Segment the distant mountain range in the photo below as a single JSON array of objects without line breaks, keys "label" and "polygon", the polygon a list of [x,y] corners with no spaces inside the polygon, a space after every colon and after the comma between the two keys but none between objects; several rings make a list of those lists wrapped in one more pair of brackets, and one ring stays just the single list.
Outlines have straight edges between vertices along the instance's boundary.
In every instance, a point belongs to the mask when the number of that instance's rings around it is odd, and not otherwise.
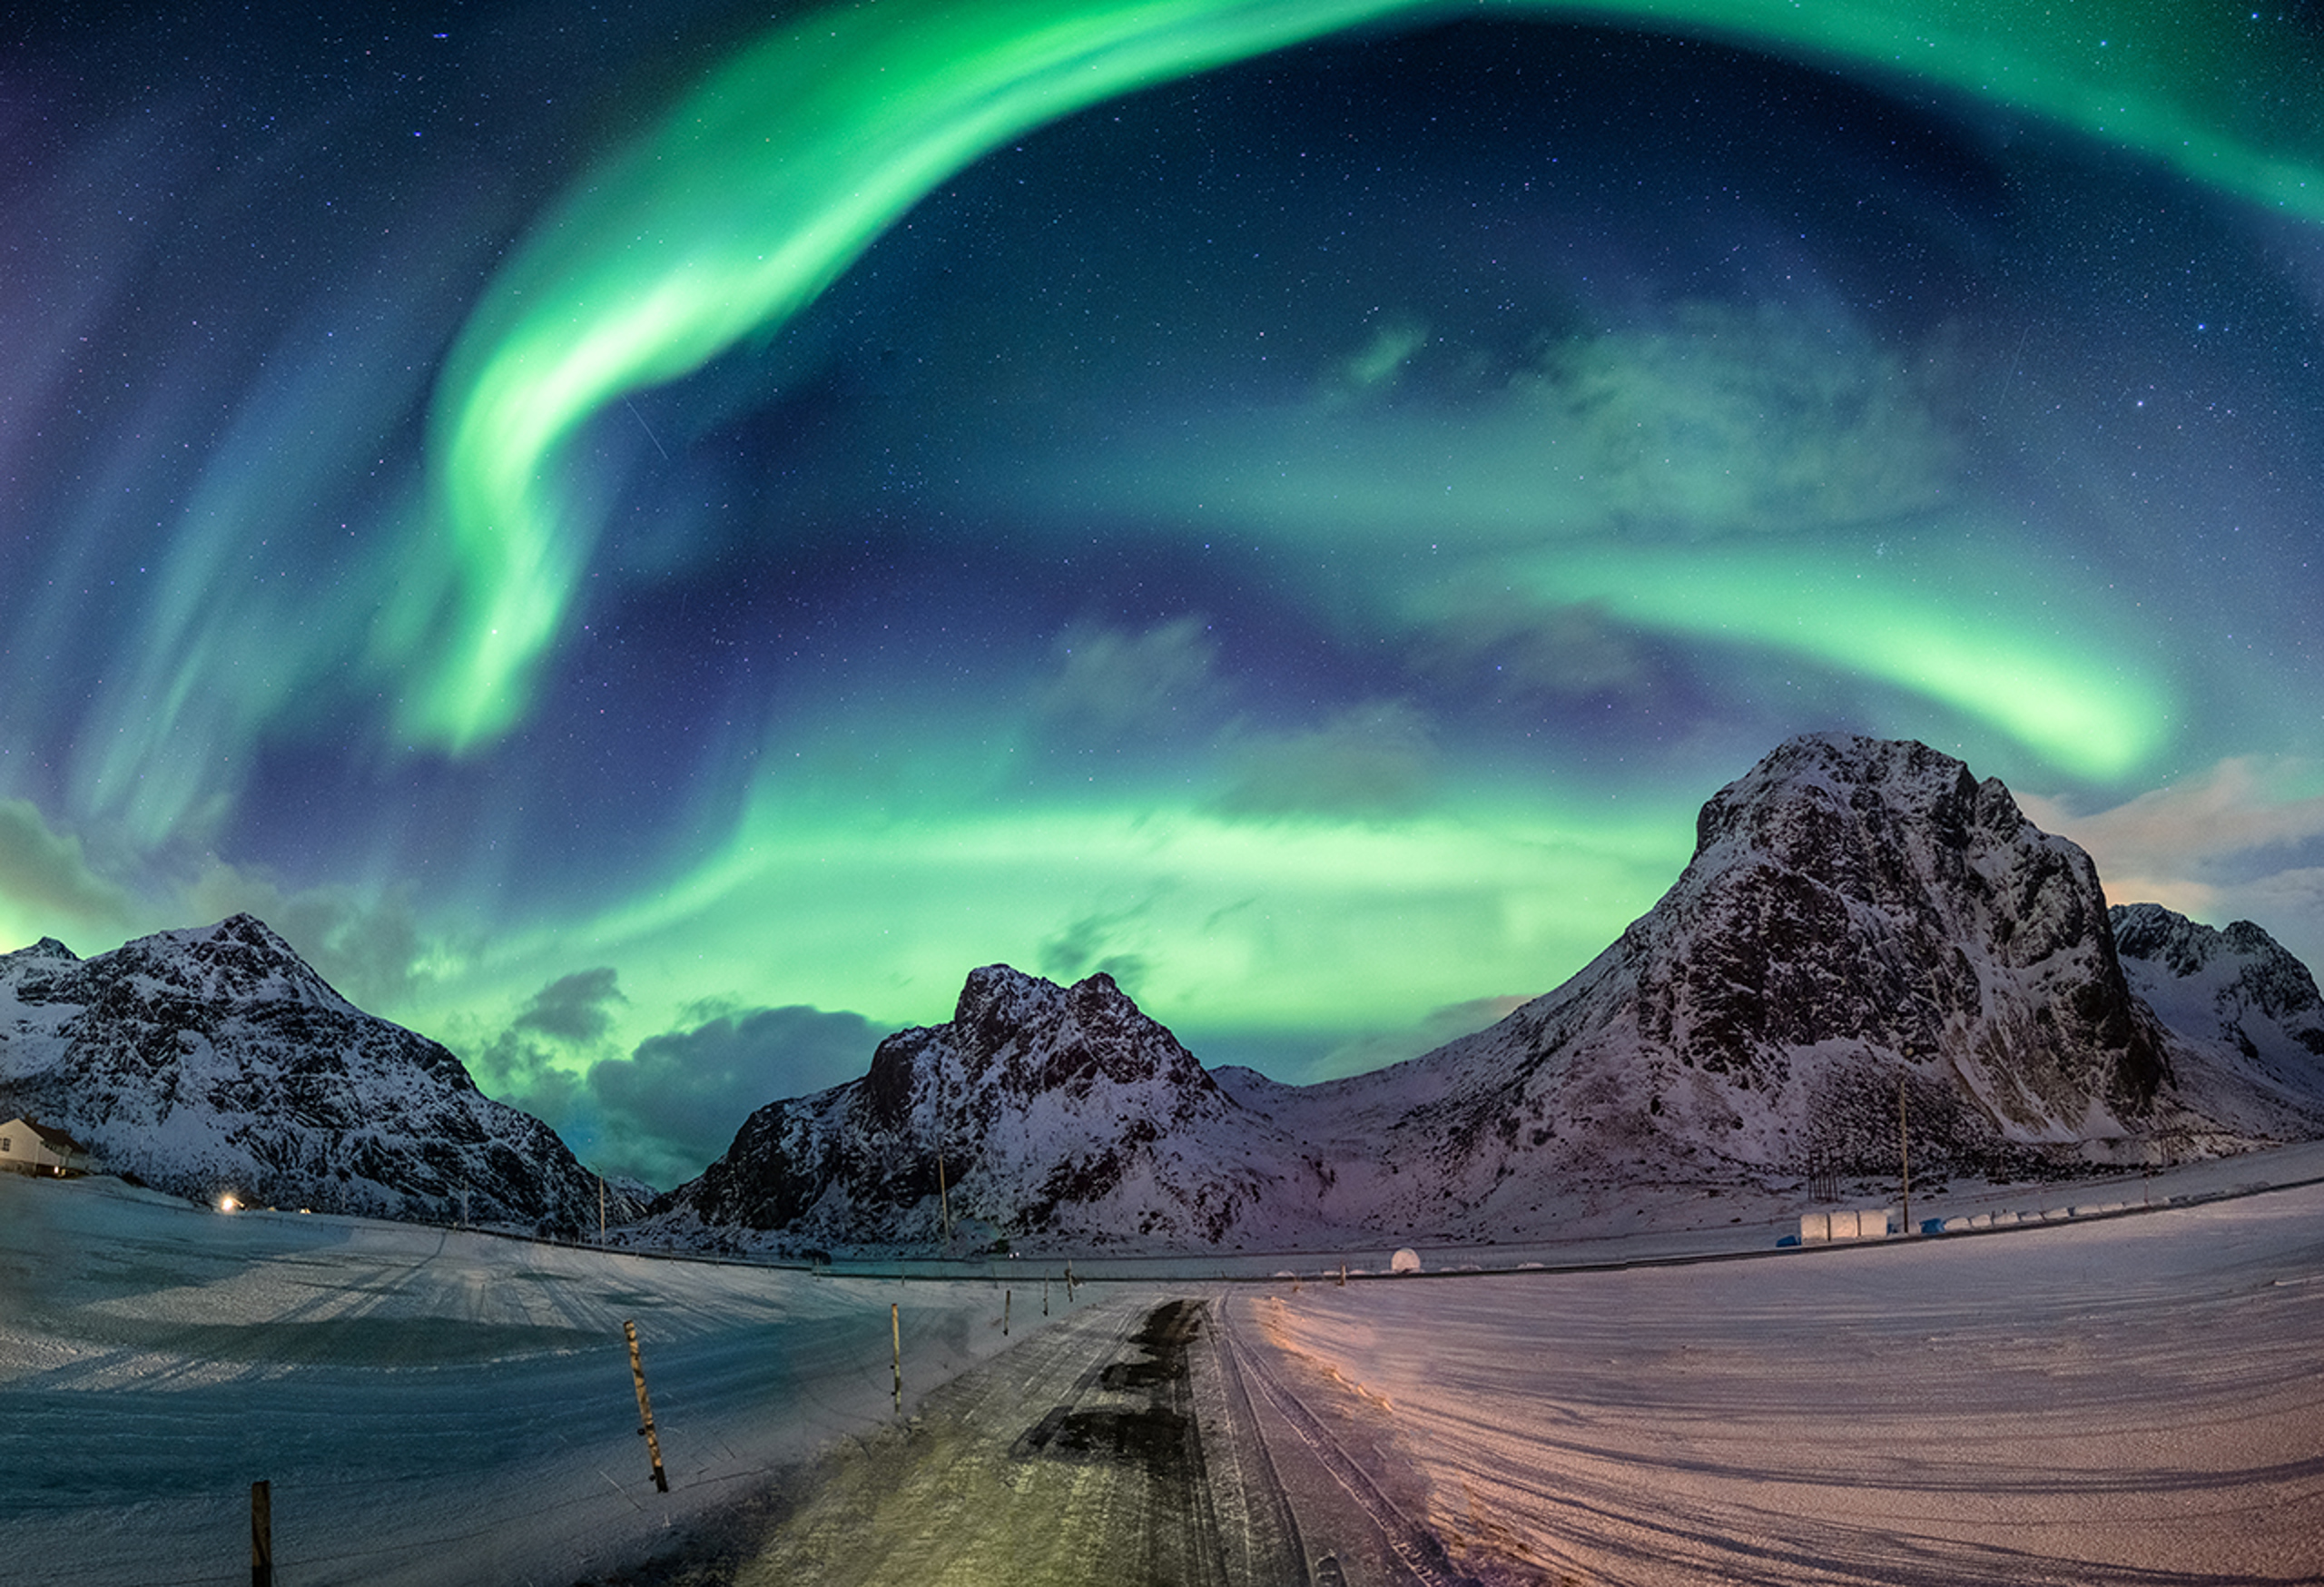
[{"label": "distant mountain range", "polygon": [[67,1131],[93,1148],[100,1167],[199,1200],[231,1192],[245,1202],[412,1218],[596,1227],[599,1184],[543,1121],[481,1095],[459,1060],[438,1043],[356,1009],[261,921],[243,913],[205,929],[161,932],[84,961],[52,938],[0,957],[0,1112],[21,1112]]},{"label": "distant mountain range", "polygon": [[953,1247],[1001,1239],[1068,1247],[1278,1247],[1349,1236],[1465,1241],[1507,1237],[1561,1193],[1632,1183],[1775,1183],[1819,1166],[1838,1173],[1889,1172],[1901,1088],[1918,1158],[1930,1171],[2016,1176],[2073,1164],[2213,1153],[2324,1134],[2324,1001],[2307,969],[2248,922],[2218,932],[2150,904],[2109,912],[2088,854],[2027,821],[2004,786],[1920,744],[1811,735],[1788,742],[1703,806],[1693,859],[1666,896],[1575,977],[1491,1028],[1384,1070],[1311,1087],[1286,1087],[1246,1070],[1207,1071],[1102,974],[1067,988],[997,965],[970,973],[951,1021],[889,1037],[862,1079],[760,1109],[706,1173],[658,1200],[635,1237],[710,1245],[931,1249],[951,1218]]},{"label": "distant mountain range", "polygon": [[[1693,858],[1667,894],[1575,977],[1490,1028],[1390,1069],[1311,1087],[1287,1087],[1246,1069],[1209,1070],[1102,973],[1067,988],[997,964],[970,972],[950,1021],[888,1037],[861,1079],[759,1109],[703,1176],[658,1198],[625,1238],[710,1248],[958,1251],[1005,1241],[1059,1248],[1270,1248],[1352,1238],[1476,1242],[1551,1227],[1561,1199],[1647,1186],[1795,1188],[1808,1171],[1884,1176],[1892,1169],[1900,1090],[1924,1172],[2013,1177],[2324,1137],[2324,1001],[2309,970],[2248,922],[2217,932],[2150,903],[2107,909],[2090,857],[2027,821],[2004,786],[1919,744],[1817,735],[1789,741],[1702,807]],[[600,1187],[545,1123],[482,1096],[452,1052],[347,1003],[262,922],[241,914],[206,929],[157,933],[84,961],[52,939],[0,957],[0,1109],[69,1130],[109,1166],[181,1194],[409,1217],[594,1228]],[[614,1221],[639,1208],[615,1186]]]}]

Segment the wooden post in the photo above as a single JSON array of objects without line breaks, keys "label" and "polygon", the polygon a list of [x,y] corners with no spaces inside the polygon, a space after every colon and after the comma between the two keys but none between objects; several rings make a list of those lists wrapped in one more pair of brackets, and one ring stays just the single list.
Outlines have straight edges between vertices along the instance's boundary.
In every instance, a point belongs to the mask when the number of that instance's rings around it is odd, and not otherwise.
[{"label": "wooden post", "polygon": [[1338,1287],[1344,1288],[1346,1285],[1347,1276],[1346,1263],[1343,1261],[1339,1266]]},{"label": "wooden post", "polygon": [[1042,1287],[1042,1314],[1045,1318],[1050,1315],[1049,1296],[1049,1280],[1044,1276]]},{"label": "wooden post", "polygon": [[901,1358],[900,1306],[897,1303],[891,1303],[891,1334],[895,1409],[900,1413],[901,1390]]},{"label": "wooden post", "polygon": [[1913,1233],[1909,1193],[1909,1161],[1905,1080],[1901,1073],[1898,1079],[1899,1143],[1900,1152],[1900,1178],[1902,1200],[1903,1232],[1908,1236]]},{"label": "wooden post", "polygon": [[251,1490],[251,1576],[252,1587],[272,1587],[273,1577],[271,1529],[271,1489],[269,1481],[260,1480],[252,1482]]},{"label": "wooden post", "polygon": [[1010,1325],[1010,1307],[1014,1291],[1004,1289],[1004,1312],[1002,1321],[1004,1337],[1009,1336]]},{"label": "wooden post", "polygon": [[638,1341],[634,1321],[625,1320],[624,1326],[641,1423],[639,1433],[647,1439],[654,1477],[657,1491],[667,1493],[668,1486],[643,1369]]}]

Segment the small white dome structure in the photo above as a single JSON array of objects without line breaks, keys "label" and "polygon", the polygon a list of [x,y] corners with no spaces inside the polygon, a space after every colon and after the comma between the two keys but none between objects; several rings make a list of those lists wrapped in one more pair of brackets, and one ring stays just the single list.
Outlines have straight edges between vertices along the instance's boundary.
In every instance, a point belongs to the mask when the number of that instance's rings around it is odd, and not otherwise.
[{"label": "small white dome structure", "polygon": [[1422,1263],[1418,1253],[1411,1247],[1404,1247],[1397,1250],[1391,1258],[1390,1270],[1392,1274],[1419,1273],[1422,1269]]}]

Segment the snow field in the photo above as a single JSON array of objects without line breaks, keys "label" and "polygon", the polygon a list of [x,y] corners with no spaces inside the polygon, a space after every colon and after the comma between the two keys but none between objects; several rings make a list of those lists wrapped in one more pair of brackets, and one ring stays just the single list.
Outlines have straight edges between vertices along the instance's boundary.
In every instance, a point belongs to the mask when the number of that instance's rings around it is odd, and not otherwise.
[{"label": "snow field", "polygon": [[1990,1584],[2324,1581],[2324,1188],[2312,1186],[2139,1217],[2026,1228],[1993,1239],[1897,1241],[1695,1267],[1504,1276],[1458,1284],[1372,1284],[1238,1298],[1239,1315],[1288,1352],[1426,1478],[1430,1518],[1462,1567],[1484,1580],[1571,1580],[1659,1587],[1715,1583]]},{"label": "snow field", "polygon": [[[1309,1278],[1295,1296],[1282,1257],[1075,1259],[1102,1287],[1072,1307],[1052,1285],[1059,1318],[1137,1283],[1220,1290],[1242,1339],[1287,1348],[1281,1370],[1383,1461],[1379,1474],[1480,1577],[1641,1582],[2311,1582],[2324,1579],[2324,1145],[2046,1193],[2073,1205],[2294,1188],[2136,1216],[2014,1227],[1992,1236],[1772,1250],[1775,1224],[1681,1224],[1737,1199],[1646,1196],[1635,1232],[1513,1249],[1421,1249],[1422,1276],[1389,1277],[1389,1248],[1348,1253],[1351,1285],[1337,1286],[1337,1256],[1291,1258]],[[1039,1328],[1041,1262],[998,1263],[987,1279],[929,1283],[677,1261],[350,1218],[215,1214],[103,1179],[60,1183],[0,1178],[0,1441],[13,1480],[0,1513],[0,1560],[69,1559],[76,1584],[239,1582],[246,1559],[249,1482],[269,1480],[282,1581],[569,1585],[768,1513],[819,1453],[880,1448],[891,1417],[888,1306],[902,1306],[907,1405]],[[620,1336],[635,1319],[673,1492],[654,1493]],[[1690,1267],[1455,1276],[1471,1267],[1666,1259],[1685,1248],[1752,1258]],[[2027,1203],[2028,1188],[1961,1186],[1913,1209],[1970,1217]],[[999,1330],[1003,1284],[1015,1286],[1014,1339]]]},{"label": "snow field", "polygon": [[[0,1560],[69,1560],[75,1587],[246,1581],[250,1483],[271,1483],[278,1580],[325,1583],[565,1583],[651,1554],[837,1440],[874,1430],[893,1414],[890,1304],[901,1305],[906,1405],[1002,1347],[1000,1286],[885,1283],[557,1247],[443,1229],[289,1214],[217,1215],[106,1179],[38,1183],[0,1176],[0,1447],[13,1477],[0,1516]],[[635,1319],[672,1493],[655,1493],[620,1326]]]}]

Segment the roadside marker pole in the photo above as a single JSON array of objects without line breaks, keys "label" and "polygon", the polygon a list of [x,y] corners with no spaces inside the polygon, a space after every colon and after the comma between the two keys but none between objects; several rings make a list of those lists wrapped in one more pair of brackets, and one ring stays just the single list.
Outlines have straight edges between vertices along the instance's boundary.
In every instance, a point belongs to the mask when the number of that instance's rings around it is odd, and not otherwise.
[{"label": "roadside marker pole", "polygon": [[1004,1310],[1002,1324],[1004,1337],[1009,1336],[1010,1322],[1010,1307],[1014,1291],[1004,1289]]},{"label": "roadside marker pole", "polygon": [[900,1413],[901,1393],[901,1355],[900,1306],[898,1303],[891,1303],[891,1331],[893,1377],[893,1394],[895,1409]]},{"label": "roadside marker pole", "polygon": [[272,1587],[273,1577],[271,1529],[271,1486],[267,1480],[252,1482],[251,1491],[251,1563],[252,1587]]},{"label": "roadside marker pole", "polygon": [[643,1369],[638,1341],[634,1321],[625,1320],[624,1326],[641,1422],[639,1432],[647,1441],[656,1490],[667,1493],[668,1486]]},{"label": "roadside marker pole", "polygon": [[1044,1276],[1042,1287],[1042,1314],[1045,1318],[1050,1315],[1049,1303],[1049,1280]]}]

